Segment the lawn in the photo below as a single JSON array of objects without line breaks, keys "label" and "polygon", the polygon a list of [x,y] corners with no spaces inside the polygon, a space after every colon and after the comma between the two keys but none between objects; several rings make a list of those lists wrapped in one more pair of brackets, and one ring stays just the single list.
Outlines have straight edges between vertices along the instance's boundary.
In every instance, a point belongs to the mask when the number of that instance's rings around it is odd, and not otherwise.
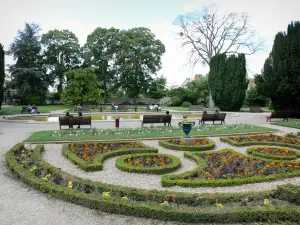
[{"label": "lawn", "polygon": [[[57,105],[47,105],[45,106],[38,106],[38,111],[41,113],[49,113],[51,111],[62,110],[66,110],[74,107],[75,106]],[[0,115],[5,115],[20,114],[21,112],[22,106],[3,106],[1,110],[0,111]],[[26,107],[28,106],[24,106],[22,107]]]},{"label": "lawn", "polygon": [[300,120],[291,120],[289,121],[285,121],[275,122],[271,122],[271,124],[276,125],[287,127],[296,128],[296,129],[300,129]]},{"label": "lawn", "polygon": [[[180,127],[148,127],[146,128],[131,128],[109,129],[100,129],[78,130],[74,129],[70,130],[46,131],[40,131],[33,134],[25,140],[28,142],[49,141],[62,141],[85,140],[103,140],[124,139],[165,137],[173,137],[184,136],[183,132]],[[196,126],[192,128],[191,134],[192,136],[201,135],[226,134],[250,133],[253,132],[267,132],[276,131],[275,129],[245,124],[238,124],[234,125],[208,125]]]}]

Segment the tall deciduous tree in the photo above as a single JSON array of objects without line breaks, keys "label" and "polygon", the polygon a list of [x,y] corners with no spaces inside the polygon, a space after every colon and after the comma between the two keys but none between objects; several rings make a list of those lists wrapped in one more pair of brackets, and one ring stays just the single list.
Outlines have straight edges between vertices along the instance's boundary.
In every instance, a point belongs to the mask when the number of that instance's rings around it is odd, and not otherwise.
[{"label": "tall deciduous tree", "polygon": [[99,27],[94,30],[88,37],[83,49],[84,65],[95,68],[97,77],[100,82],[101,80],[101,87],[104,91],[105,99],[106,100],[108,96],[108,92],[115,82],[117,78],[116,73],[114,69],[116,54],[118,54],[118,49],[120,45],[123,46],[120,42],[121,32],[120,30],[113,28],[108,29]]},{"label": "tall deciduous tree", "polygon": [[21,100],[21,104],[28,104],[32,98],[39,99],[38,103],[43,103],[45,99],[48,83],[47,77],[45,76],[45,72],[42,68],[41,46],[39,33],[40,29],[39,25],[35,24],[31,24],[25,23],[25,30],[19,30],[17,36],[14,41],[10,46],[8,54],[12,55],[16,63],[10,66],[9,69],[11,73],[12,81],[11,83],[13,88],[17,89],[17,93]]},{"label": "tall deciduous tree", "polygon": [[165,77],[161,76],[154,79],[150,84],[148,95],[150,98],[159,99],[160,99],[166,96],[166,85],[167,81]]},{"label": "tall deciduous tree", "polygon": [[100,84],[96,76],[94,68],[85,68],[83,69],[77,69],[71,70],[67,72],[67,85],[64,89],[61,96],[61,102],[65,104],[93,104],[97,103],[100,97]]},{"label": "tall deciduous tree", "polygon": [[4,87],[5,73],[5,55],[3,47],[0,42],[0,111],[1,109],[3,98]]},{"label": "tall deciduous tree", "polygon": [[199,76],[198,80],[195,80],[187,84],[187,93],[193,101],[190,103],[195,104],[209,105],[209,96],[210,94],[208,82],[208,77],[206,76]]},{"label": "tall deciduous tree", "polygon": [[161,67],[161,58],[165,51],[165,47],[161,41],[155,38],[155,36],[149,29],[141,27],[142,28],[136,28],[130,29],[121,33],[121,37],[118,49],[118,53],[116,56],[116,66],[118,77],[118,81],[117,86],[125,90],[129,97],[137,97],[137,95],[141,93],[144,94],[149,87],[149,83],[151,82],[153,77]]},{"label": "tall deciduous tree", "polygon": [[300,22],[293,22],[288,26],[287,33],[279,32],[275,37],[275,38],[272,50],[268,58],[265,62],[262,74],[255,77],[255,82],[257,86],[257,90],[264,95],[271,98],[275,110],[284,110],[300,111],[300,40]]},{"label": "tall deciduous tree", "polygon": [[44,51],[43,52],[43,62],[47,69],[50,73],[50,77],[54,80],[58,81],[57,90],[60,94],[62,91],[63,84],[65,81],[65,72],[72,69],[80,63],[80,47],[78,39],[74,33],[68,30],[58,30],[54,29],[56,30],[51,30],[45,34],[42,35],[41,43],[42,43]]},{"label": "tall deciduous tree", "polygon": [[228,57],[224,54],[220,54],[213,57],[210,62],[210,70],[208,79],[211,92],[213,100],[220,109],[224,111],[238,111],[241,107],[244,101],[245,97],[245,93],[247,89],[248,85],[247,75],[246,68],[246,60],[244,54],[232,55]]}]

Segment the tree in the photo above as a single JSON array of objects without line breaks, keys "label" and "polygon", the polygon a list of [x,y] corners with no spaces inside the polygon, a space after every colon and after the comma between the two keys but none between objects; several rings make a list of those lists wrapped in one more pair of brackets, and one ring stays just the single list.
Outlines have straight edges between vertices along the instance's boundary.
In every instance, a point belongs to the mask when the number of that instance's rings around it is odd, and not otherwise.
[{"label": "tree", "polygon": [[167,81],[165,77],[161,76],[162,77],[158,77],[151,82],[150,85],[148,93],[148,96],[151,98],[157,99],[161,99],[161,98],[166,96],[166,85]]},{"label": "tree", "polygon": [[5,72],[5,54],[3,48],[3,47],[0,42],[0,111],[1,109],[3,98],[4,88]]},{"label": "tree", "polygon": [[137,97],[138,94],[142,93],[142,94],[146,93],[149,86],[150,81],[152,81],[153,77],[161,67],[161,57],[165,51],[165,47],[161,41],[155,38],[155,36],[149,29],[145,28],[134,28],[128,30],[121,33],[120,42],[118,48],[118,53],[116,56],[116,62],[115,66],[117,70],[118,78],[117,87],[119,87],[126,91],[126,92],[129,97]]},{"label": "tree", "polygon": [[245,97],[245,93],[247,89],[248,85],[247,75],[246,70],[246,60],[244,54],[232,55],[228,57],[224,54],[220,54],[213,57],[210,62],[210,70],[208,80],[213,100],[220,109],[224,111],[238,111],[241,107],[244,101]]},{"label": "tree", "polygon": [[171,97],[164,97],[160,99],[160,105],[163,106],[171,106],[172,105],[172,101]]},{"label": "tree", "polygon": [[249,88],[246,92],[246,96],[244,104],[248,106],[265,106],[267,98],[258,92],[256,87],[252,87],[254,88]]},{"label": "tree", "polygon": [[256,83],[258,92],[266,96],[271,98],[275,110],[280,111],[300,111],[300,46],[300,22],[293,22],[288,25],[287,33],[283,32],[279,32],[275,37],[275,38],[272,50],[269,56],[266,60],[263,69],[262,74],[255,77],[255,83]]},{"label": "tree", "polygon": [[17,94],[21,100],[21,104],[26,104],[30,103],[31,99],[39,99],[40,104],[44,103],[46,95],[47,89],[49,83],[44,70],[42,68],[42,58],[40,54],[41,50],[40,36],[39,35],[40,29],[39,25],[35,24],[30,24],[26,23],[24,31],[19,30],[18,35],[10,46],[8,54],[13,56],[13,59],[17,62],[10,66],[9,70],[11,73],[12,82],[11,80],[12,89],[13,88],[17,89]]},{"label": "tree", "polygon": [[199,76],[198,80],[195,80],[187,84],[187,95],[194,100],[190,102],[194,103],[192,104],[201,104],[208,105],[209,103],[209,94],[210,94],[208,82],[208,77],[206,76]]},{"label": "tree", "polygon": [[43,62],[46,67],[49,72],[50,70],[50,76],[53,80],[57,80],[58,82],[57,90],[60,95],[62,91],[63,84],[65,81],[65,72],[76,67],[80,62],[80,47],[78,39],[74,33],[68,30],[64,30],[60,31],[55,29],[56,30],[51,30],[45,34],[42,35],[41,43],[42,43],[44,49],[43,54]]},{"label": "tree", "polygon": [[100,84],[97,78],[95,73],[95,69],[91,68],[85,68],[83,69],[77,69],[71,70],[66,73],[67,77],[67,85],[63,91],[61,97],[61,102],[65,104],[93,104],[97,103],[100,97],[99,95],[101,90],[100,89]]},{"label": "tree", "polygon": [[204,64],[209,64],[212,57],[218,54],[234,54],[242,52],[249,56],[262,49],[263,42],[256,40],[255,31],[251,28],[250,23],[249,16],[244,13],[241,14],[237,13],[221,14],[215,6],[211,5],[212,6],[204,7],[202,12],[189,13],[187,14],[178,16],[174,22],[174,24],[180,27],[180,31],[178,34],[182,42],[182,47],[190,47],[189,56],[189,63],[195,65],[200,61]]},{"label": "tree", "polygon": [[117,29],[113,28],[107,29],[98,27],[88,36],[87,41],[83,48],[84,65],[90,67],[96,68],[96,74],[99,81],[101,81],[101,89],[105,90],[104,96],[105,100],[107,100],[108,92],[113,86],[116,82],[117,76],[114,65],[115,65],[116,55],[118,52],[118,48],[123,45],[120,43],[121,31]]}]

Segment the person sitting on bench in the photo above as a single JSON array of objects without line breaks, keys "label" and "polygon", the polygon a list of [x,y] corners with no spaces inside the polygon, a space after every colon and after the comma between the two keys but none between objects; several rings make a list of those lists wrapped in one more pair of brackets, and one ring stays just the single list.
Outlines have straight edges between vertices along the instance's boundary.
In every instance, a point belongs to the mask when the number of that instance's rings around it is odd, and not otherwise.
[{"label": "person sitting on bench", "polygon": [[[78,112],[78,116],[82,116],[82,112]],[[80,125],[78,125],[77,129],[81,128],[80,127]]]},{"label": "person sitting on bench", "polygon": [[[74,117],[68,113],[70,112],[66,112],[66,115],[64,116],[72,118]],[[73,125],[69,125],[69,128],[73,129]]]}]

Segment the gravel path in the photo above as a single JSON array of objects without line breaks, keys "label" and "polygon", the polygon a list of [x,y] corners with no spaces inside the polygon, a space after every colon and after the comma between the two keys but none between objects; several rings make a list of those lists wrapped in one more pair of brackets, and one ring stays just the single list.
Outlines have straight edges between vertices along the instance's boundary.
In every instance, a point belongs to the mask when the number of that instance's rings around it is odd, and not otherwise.
[{"label": "gravel path", "polygon": [[[161,186],[161,175],[142,174],[132,173],[121,171],[115,167],[115,163],[116,157],[104,161],[104,169],[101,171],[89,172],[85,172],[75,165],[61,154],[61,145],[55,144],[47,144],[45,147],[45,151],[43,158],[51,164],[65,171],[82,178],[87,178],[95,181],[99,181],[107,183],[145,189],[168,190],[179,192],[204,193],[221,192],[240,192],[275,189],[278,185],[290,183],[300,185],[300,177],[284,179],[271,182],[258,183],[254,184],[247,184],[239,186],[227,187],[216,187],[214,188],[210,187],[188,188],[178,186],[165,188]],[[160,153],[164,153],[174,155],[180,158],[182,162],[182,167],[172,173],[178,173],[194,169],[196,167],[196,163],[191,160],[184,158],[183,152],[166,149],[158,145],[158,141],[144,141],[144,143],[150,146],[158,148]],[[246,153],[247,147],[233,147],[225,143],[219,141],[219,138],[212,138],[216,143],[216,150],[227,148],[230,148],[244,154]]]}]

